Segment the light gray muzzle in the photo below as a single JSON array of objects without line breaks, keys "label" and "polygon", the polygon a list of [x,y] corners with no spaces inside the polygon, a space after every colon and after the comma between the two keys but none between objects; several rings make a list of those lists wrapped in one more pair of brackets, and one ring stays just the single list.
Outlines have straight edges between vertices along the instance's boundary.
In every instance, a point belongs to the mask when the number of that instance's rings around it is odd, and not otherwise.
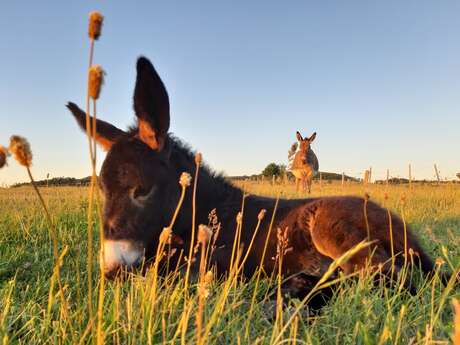
[{"label": "light gray muzzle", "polygon": [[144,257],[145,250],[144,246],[140,243],[128,240],[104,240],[104,273],[108,276],[110,276],[117,272],[121,268],[125,268],[129,270],[140,264]]}]

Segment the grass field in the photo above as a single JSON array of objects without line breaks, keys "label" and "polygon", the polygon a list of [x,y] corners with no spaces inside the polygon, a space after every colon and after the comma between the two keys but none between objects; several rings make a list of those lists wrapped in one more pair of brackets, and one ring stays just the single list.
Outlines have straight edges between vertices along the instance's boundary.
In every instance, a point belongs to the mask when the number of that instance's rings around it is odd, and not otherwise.
[{"label": "grass field", "polygon": [[[293,315],[298,300],[290,300],[291,307],[276,315],[274,321],[268,307],[270,296],[276,289],[276,279],[265,278],[258,284],[253,280],[246,282],[234,277],[208,284],[203,312],[204,343],[219,344],[449,344],[453,331],[452,297],[460,298],[459,286],[443,288],[437,278],[424,280],[412,271],[419,289],[417,295],[413,296],[398,288],[373,287],[371,273],[363,271],[361,279],[343,281],[332,300],[319,315],[310,317]],[[3,344],[96,344],[97,332],[96,322],[99,279],[97,260],[93,264],[93,304],[88,308],[87,267],[87,189],[66,187],[41,189],[58,230],[59,251],[64,254],[60,271],[62,289],[60,294],[53,268],[53,252],[46,219],[32,189],[28,187],[0,190],[0,338]],[[196,293],[196,283],[184,288],[183,278],[174,272],[164,280],[149,271],[146,277],[132,276],[124,283],[106,282],[101,340],[106,343],[125,344],[191,344],[196,342],[196,319],[199,300]],[[407,186],[392,186],[347,184],[343,187],[339,184],[322,184],[321,191],[318,184],[313,185],[313,195],[364,195],[367,191],[372,199],[401,214],[418,235],[424,247],[438,262],[441,270],[454,269],[460,264],[460,185],[450,184],[440,186],[416,185],[410,191]],[[238,182],[250,193],[290,198],[298,196],[293,185],[272,185],[267,182]],[[97,257],[98,229],[95,225],[93,257]],[[250,304],[255,295],[255,305]]]}]

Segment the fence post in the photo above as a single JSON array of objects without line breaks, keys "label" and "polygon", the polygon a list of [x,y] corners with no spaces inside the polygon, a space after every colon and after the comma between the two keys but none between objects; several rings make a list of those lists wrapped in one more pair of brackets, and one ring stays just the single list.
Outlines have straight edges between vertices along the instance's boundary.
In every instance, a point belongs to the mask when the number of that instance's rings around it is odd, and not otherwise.
[{"label": "fence post", "polygon": [[363,183],[365,186],[369,181],[369,177],[370,173],[369,170],[366,169],[364,172]]},{"label": "fence post", "polygon": [[438,184],[439,186],[440,182],[440,178],[438,169],[436,164],[434,164],[435,173],[437,178]]},{"label": "fence post", "polygon": [[387,169],[386,178],[386,184],[388,187],[389,181],[389,169]]}]

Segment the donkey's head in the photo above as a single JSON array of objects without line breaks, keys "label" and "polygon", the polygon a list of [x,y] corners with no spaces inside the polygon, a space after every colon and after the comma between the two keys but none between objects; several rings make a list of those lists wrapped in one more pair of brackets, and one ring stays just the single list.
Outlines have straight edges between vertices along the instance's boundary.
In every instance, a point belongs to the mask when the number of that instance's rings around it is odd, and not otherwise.
[{"label": "donkey's head", "polygon": [[296,132],[296,137],[298,141],[298,150],[305,153],[310,149],[311,142],[312,143],[316,137],[316,132],[315,132],[308,138],[303,138],[299,131]]},{"label": "donkey's head", "polygon": [[[99,182],[105,200],[103,216],[105,240],[104,245],[106,275],[111,276],[122,267],[133,267],[143,260],[144,256],[151,256],[152,247],[169,218],[171,205],[167,200],[176,199],[175,195],[179,193],[178,185],[170,164],[170,144],[167,136],[170,120],[168,94],[161,80],[150,61],[143,57],[137,60],[137,76],[134,94],[134,108],[137,119],[137,126],[128,132],[123,131],[104,121],[97,119],[96,130],[96,141],[104,150],[108,151],[100,173]],[[70,102],[67,106],[82,129],[86,130],[86,114],[74,104]]]}]

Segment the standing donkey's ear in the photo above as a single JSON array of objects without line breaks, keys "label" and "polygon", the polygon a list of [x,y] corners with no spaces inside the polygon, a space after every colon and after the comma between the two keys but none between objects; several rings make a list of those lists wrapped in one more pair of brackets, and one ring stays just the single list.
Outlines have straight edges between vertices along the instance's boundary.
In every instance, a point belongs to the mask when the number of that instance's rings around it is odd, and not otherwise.
[{"label": "standing donkey's ear", "polygon": [[138,119],[139,131],[138,135],[140,139],[152,149],[160,151],[163,149],[170,122],[169,100],[167,92],[165,87],[150,61],[144,57],[140,57],[137,62],[137,75],[134,93],[134,107],[135,113]]},{"label": "standing donkey's ear", "polygon": [[[101,120],[97,119],[96,126],[96,142],[106,151],[108,151],[116,141],[122,137],[127,136],[127,133],[108,123]],[[86,113],[82,110],[75,104],[70,102],[65,106],[70,110],[77,122],[81,129],[86,132]],[[92,132],[92,124],[94,118],[90,117],[90,122],[91,134]]]},{"label": "standing donkey's ear", "polygon": [[308,139],[310,143],[314,141],[316,137],[316,132],[314,132],[310,137],[309,139]]},{"label": "standing donkey's ear", "polygon": [[299,131],[297,131],[296,134],[297,139],[299,142],[303,140],[303,138]]}]

